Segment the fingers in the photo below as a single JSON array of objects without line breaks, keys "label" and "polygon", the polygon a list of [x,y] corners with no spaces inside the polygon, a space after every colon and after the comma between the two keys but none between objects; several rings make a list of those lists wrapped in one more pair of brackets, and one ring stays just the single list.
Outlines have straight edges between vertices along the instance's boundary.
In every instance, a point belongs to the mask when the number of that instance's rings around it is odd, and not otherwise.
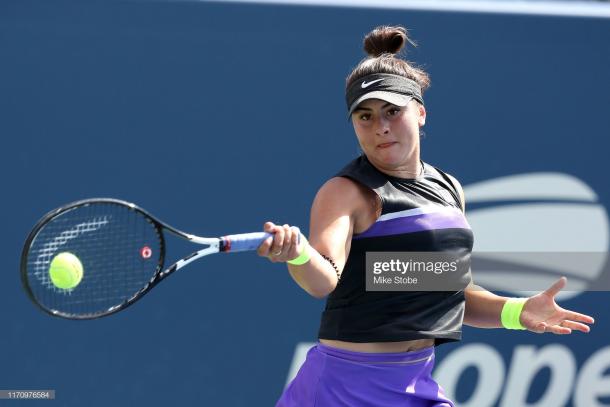
[{"label": "fingers", "polygon": [[300,231],[298,227],[294,226],[290,228],[292,229],[292,231],[290,244],[291,246],[290,250],[294,251],[290,254],[295,254],[295,257],[299,255]]},{"label": "fingers", "polygon": [[538,333],[552,333],[561,335],[570,334],[573,330],[577,330],[586,333],[590,332],[590,327],[584,324],[572,321],[566,320],[557,325],[550,325],[543,322],[536,325],[532,331]]},{"label": "fingers", "polygon": [[286,230],[280,226],[276,226],[271,233],[275,234],[274,235],[273,241],[272,245],[270,249],[270,255],[277,258],[277,257],[281,256],[284,249],[285,244],[284,240],[286,236]]},{"label": "fingers", "polygon": [[566,320],[561,323],[562,326],[568,328],[572,330],[577,330],[582,332],[587,333],[590,331],[590,327],[584,324],[577,322]]},{"label": "fingers", "polygon": [[[271,236],[270,236],[261,243],[257,249],[257,253],[259,256],[266,257],[268,256],[269,252],[271,246],[273,241],[273,237]],[[267,222],[264,227],[264,231],[270,233],[270,232],[267,227]]]},{"label": "fingers", "polygon": [[563,311],[562,317],[563,319],[560,325],[571,329],[580,331],[586,333],[590,332],[590,328],[587,324],[594,324],[594,319],[590,316],[572,311]]},{"label": "fingers", "polygon": [[[257,253],[258,255],[264,257],[268,257],[274,240],[274,236],[270,236],[258,246]],[[272,222],[266,222],[263,226],[263,231],[273,234],[276,227]]]},{"label": "fingers", "polygon": [[552,333],[561,335],[570,334],[572,329],[558,325],[550,325],[544,322],[539,322],[534,327],[529,329],[531,331],[539,334],[548,333]]},{"label": "fingers", "polygon": [[545,332],[554,333],[554,334],[563,335],[572,333],[570,328],[559,325],[546,325],[545,328]]},{"label": "fingers", "polygon": [[552,297],[554,297],[564,288],[567,283],[567,278],[565,277],[561,277],[560,279],[555,282],[552,286],[547,289],[544,293]]},{"label": "fingers", "polygon": [[285,224],[281,226],[270,222],[266,222],[263,227],[264,231],[272,234],[273,236],[268,238],[261,244],[257,250],[257,252],[260,256],[267,257],[273,262],[285,262],[299,256],[298,245],[300,232],[298,228]]},{"label": "fingers", "polygon": [[590,332],[590,327],[583,323],[567,319],[565,319],[558,323],[554,323],[542,322],[535,323],[533,327],[528,327],[529,330],[536,333],[551,333],[563,335],[572,333],[573,329],[574,330],[586,333]]},{"label": "fingers", "polygon": [[572,311],[565,311],[564,316],[565,319],[567,320],[581,322],[589,324],[593,324],[595,322],[593,317],[580,313]]}]

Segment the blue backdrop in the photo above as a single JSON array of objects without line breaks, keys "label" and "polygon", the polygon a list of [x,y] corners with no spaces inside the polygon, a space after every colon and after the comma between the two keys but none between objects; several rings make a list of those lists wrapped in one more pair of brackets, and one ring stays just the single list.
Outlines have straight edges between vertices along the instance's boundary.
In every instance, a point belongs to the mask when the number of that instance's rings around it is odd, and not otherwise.
[{"label": "blue backdrop", "polygon": [[[210,236],[259,230],[267,219],[308,228],[309,206],[319,186],[359,152],[350,124],[345,121],[344,78],[363,56],[360,38],[378,24],[404,24],[421,46],[407,55],[430,72],[433,85],[426,95],[428,121],[422,147],[423,159],[457,176],[464,186],[515,174],[550,172],[568,174],[591,188],[604,211],[610,206],[610,188],[607,183],[610,116],[610,20],[479,14],[152,1],[19,1],[0,2],[0,133],[3,145],[0,173],[3,188],[1,249],[6,261],[0,275],[0,389],[56,389],[56,399],[40,405],[80,406],[141,405],[271,406],[282,392],[298,343],[315,341],[322,302],[306,295],[290,278],[284,269],[252,254],[213,256],[179,271],[129,310],[101,320],[77,322],[47,317],[31,304],[20,287],[19,258],[26,235],[43,213],[64,203],[86,197],[111,196],[135,202],[167,222],[190,233]],[[561,304],[597,317],[592,333],[563,336],[465,328],[463,343],[439,346],[437,366],[455,356],[450,365],[441,366],[443,375],[460,379],[447,389],[464,405],[518,405],[503,392],[509,381],[530,405],[561,405],[543,401],[554,382],[568,384],[565,405],[583,406],[610,405],[608,292],[578,294]],[[184,254],[184,244],[170,240],[170,259]],[[537,355],[544,360],[531,377],[524,373]],[[479,364],[481,360],[494,368],[495,383]],[[545,360],[567,360],[561,370]],[[598,279],[610,278],[606,267]]]}]

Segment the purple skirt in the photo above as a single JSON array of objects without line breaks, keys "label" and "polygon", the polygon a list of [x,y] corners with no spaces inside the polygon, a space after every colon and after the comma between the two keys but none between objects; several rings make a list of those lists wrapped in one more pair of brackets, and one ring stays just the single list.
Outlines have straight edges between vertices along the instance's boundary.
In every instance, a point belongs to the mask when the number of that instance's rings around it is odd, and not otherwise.
[{"label": "purple skirt", "polygon": [[319,343],[309,350],[305,361],[295,378],[284,391],[276,407],[406,407],[454,407],[453,403],[444,394],[443,389],[430,377],[434,362],[434,346],[415,351],[400,353],[368,353],[356,352],[330,347]]}]

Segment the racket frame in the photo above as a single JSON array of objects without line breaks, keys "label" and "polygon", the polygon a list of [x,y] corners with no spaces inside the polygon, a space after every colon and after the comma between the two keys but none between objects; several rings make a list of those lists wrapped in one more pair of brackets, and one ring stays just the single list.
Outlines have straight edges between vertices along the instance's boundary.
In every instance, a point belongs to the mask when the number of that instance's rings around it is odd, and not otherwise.
[{"label": "racket frame", "polygon": [[[91,198],[73,202],[53,210],[44,215],[36,224],[26,239],[22,252],[20,265],[21,281],[24,289],[29,298],[43,311],[48,314],[57,317],[79,320],[95,319],[113,314],[127,308],[142,297],[160,282],[175,271],[204,256],[222,251],[228,251],[229,246],[223,238],[205,238],[183,232],[159,220],[145,210],[134,204],[126,201],[112,198]],[[73,314],[47,308],[38,301],[29,283],[28,274],[28,255],[32,243],[42,228],[49,222],[59,216],[71,210],[99,203],[121,205],[141,214],[156,228],[160,241],[160,251],[157,266],[152,278],[139,290],[126,300],[102,312],[87,314]],[[167,268],[163,269],[165,258],[165,239],[164,230],[172,234],[197,244],[209,245],[177,261]]]}]

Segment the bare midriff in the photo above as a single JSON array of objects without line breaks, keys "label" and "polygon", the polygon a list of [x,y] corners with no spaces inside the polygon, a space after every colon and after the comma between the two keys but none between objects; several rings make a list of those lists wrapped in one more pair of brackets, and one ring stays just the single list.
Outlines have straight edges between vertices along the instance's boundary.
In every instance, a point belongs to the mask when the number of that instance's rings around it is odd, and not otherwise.
[{"label": "bare midriff", "polygon": [[394,342],[372,342],[362,343],[348,342],[337,340],[319,339],[319,342],[328,346],[351,351],[370,353],[397,353],[414,351],[433,346],[435,342],[434,339],[423,339]]}]

